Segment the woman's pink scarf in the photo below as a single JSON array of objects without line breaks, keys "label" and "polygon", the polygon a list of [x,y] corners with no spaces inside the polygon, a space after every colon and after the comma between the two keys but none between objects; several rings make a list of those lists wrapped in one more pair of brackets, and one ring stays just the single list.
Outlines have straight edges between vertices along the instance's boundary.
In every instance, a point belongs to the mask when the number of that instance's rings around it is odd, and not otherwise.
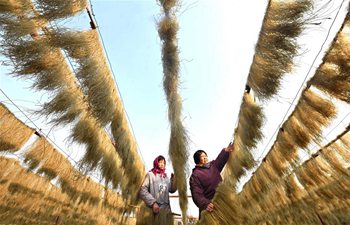
[{"label": "woman's pink scarf", "polygon": [[[149,171],[154,173],[154,175],[159,174],[160,174],[160,176],[165,178],[168,175],[165,172],[165,167],[164,169],[160,169],[158,164],[160,159],[163,159],[164,157],[160,155],[158,157],[157,156],[153,162],[153,168]],[[165,161],[164,159],[164,163],[166,163]]]}]

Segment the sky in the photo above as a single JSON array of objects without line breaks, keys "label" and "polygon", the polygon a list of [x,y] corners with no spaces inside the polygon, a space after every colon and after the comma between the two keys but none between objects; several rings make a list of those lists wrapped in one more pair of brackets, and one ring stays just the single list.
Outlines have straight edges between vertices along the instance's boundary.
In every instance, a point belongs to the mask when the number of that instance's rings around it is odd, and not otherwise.
[{"label": "sky", "polygon": [[[203,149],[208,152],[209,159],[214,159],[221,149],[231,141],[236,123],[244,89],[266,7],[268,0],[248,0],[242,1],[220,0],[184,0],[177,13],[179,25],[178,42],[180,53],[180,93],[183,99],[183,108],[182,117],[190,139],[189,148],[189,169],[194,166],[192,155],[198,149]],[[91,0],[92,7],[119,90],[132,128],[147,170],[151,169],[153,159],[160,154],[168,158],[169,129],[170,125],[167,119],[167,104],[162,85],[161,43],[157,31],[156,23],[161,17],[161,10],[156,0]],[[264,139],[257,149],[257,158],[261,158],[267,151],[276,130],[283,120],[284,116],[291,112],[289,108],[305,78],[312,76],[312,72],[317,66],[322,56],[316,57],[324,41],[330,41],[333,37],[325,38],[342,0],[337,0],[319,17],[322,24],[318,26],[309,25],[300,40],[302,47],[300,56],[296,58],[296,69],[286,77],[280,92],[274,101],[262,103],[267,117],[263,130],[265,135]],[[32,111],[47,98],[47,94],[30,90],[30,81],[25,81],[6,75],[11,68],[0,64],[0,89],[22,110],[59,146],[70,154],[74,158],[79,158],[82,150],[79,146],[70,145],[65,139],[69,134],[69,130],[61,127],[54,127],[45,123],[45,119],[33,115]],[[341,110],[338,117],[327,131],[329,140],[347,125],[347,114],[350,110],[347,105],[339,104]],[[0,101],[5,103],[14,113],[31,127],[34,126],[9,101],[1,91]],[[89,17],[84,11],[71,23],[79,25],[80,29],[89,28]],[[344,17],[344,8],[331,31],[331,35],[338,30]],[[190,200],[189,215],[197,216],[198,211]],[[172,200],[173,212],[181,213],[176,201]],[[168,174],[173,171],[168,159]],[[312,60],[316,58],[316,63],[312,67]],[[327,2],[323,0],[319,3]]]}]

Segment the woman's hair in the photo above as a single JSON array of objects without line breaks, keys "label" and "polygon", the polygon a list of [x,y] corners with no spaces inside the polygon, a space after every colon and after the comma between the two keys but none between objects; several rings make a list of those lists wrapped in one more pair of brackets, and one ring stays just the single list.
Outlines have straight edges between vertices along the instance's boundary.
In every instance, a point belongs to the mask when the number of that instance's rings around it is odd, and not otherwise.
[{"label": "woman's hair", "polygon": [[160,154],[157,158],[158,162],[162,160],[164,160],[165,163],[165,158],[161,155]]},{"label": "woman's hair", "polygon": [[195,164],[198,164],[200,161],[200,156],[203,152],[206,156],[208,154],[203,150],[198,150],[194,153],[193,157]]}]

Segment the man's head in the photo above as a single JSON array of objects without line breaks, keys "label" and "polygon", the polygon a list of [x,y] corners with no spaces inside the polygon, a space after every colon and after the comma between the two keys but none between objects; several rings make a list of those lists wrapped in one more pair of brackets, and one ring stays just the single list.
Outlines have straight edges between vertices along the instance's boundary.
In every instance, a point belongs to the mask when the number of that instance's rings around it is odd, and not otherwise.
[{"label": "man's head", "polygon": [[204,164],[208,163],[208,159],[207,154],[204,150],[198,150],[194,153],[193,157],[195,164]]}]

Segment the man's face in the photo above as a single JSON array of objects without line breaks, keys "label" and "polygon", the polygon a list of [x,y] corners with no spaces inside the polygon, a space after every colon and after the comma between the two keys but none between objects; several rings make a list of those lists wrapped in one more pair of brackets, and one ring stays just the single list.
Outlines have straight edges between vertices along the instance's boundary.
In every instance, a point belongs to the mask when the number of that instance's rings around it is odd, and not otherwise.
[{"label": "man's face", "polygon": [[165,161],[163,160],[159,160],[158,163],[158,167],[163,170],[165,167]]},{"label": "man's face", "polygon": [[202,152],[200,155],[200,159],[199,157],[200,161],[199,164],[204,164],[208,163],[208,158],[206,154],[207,153]]}]

